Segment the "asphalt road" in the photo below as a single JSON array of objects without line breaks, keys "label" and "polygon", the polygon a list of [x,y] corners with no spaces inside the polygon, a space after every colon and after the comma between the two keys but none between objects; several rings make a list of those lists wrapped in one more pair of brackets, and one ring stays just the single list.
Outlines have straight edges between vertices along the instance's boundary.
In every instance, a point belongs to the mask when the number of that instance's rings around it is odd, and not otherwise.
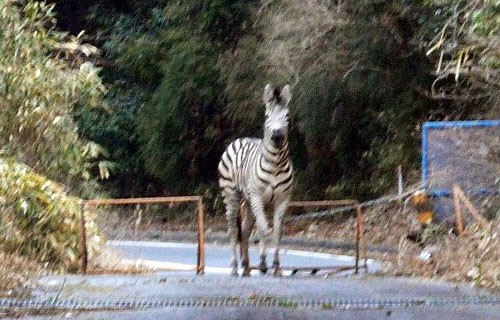
[{"label": "asphalt road", "polygon": [[[205,275],[196,276],[193,271],[175,272],[160,270],[151,274],[133,275],[71,275],[49,276],[40,278],[30,298],[13,301],[0,299],[0,310],[6,306],[17,306],[16,310],[24,312],[24,318],[31,319],[271,319],[464,319],[480,319],[487,320],[500,319],[500,294],[482,290],[470,286],[420,279],[385,277],[368,274],[330,277],[305,275],[275,277],[268,275],[258,275],[247,278],[230,276],[226,267],[228,254],[224,247],[207,246],[207,255],[207,271]],[[181,244],[116,243],[110,242],[111,247],[121,250],[123,257],[129,260],[141,259],[159,265],[166,260],[178,267],[191,268],[195,263],[195,245]],[[339,257],[289,250],[283,254],[283,264],[306,265],[323,263],[329,266],[333,263],[352,263],[352,258]]]}]

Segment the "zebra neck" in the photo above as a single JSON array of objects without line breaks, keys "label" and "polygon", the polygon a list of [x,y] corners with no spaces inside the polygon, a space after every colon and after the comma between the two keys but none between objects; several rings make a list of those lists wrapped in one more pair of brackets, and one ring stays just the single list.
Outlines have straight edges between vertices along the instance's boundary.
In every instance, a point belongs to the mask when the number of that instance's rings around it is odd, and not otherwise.
[{"label": "zebra neck", "polygon": [[264,139],[262,146],[262,152],[263,160],[267,163],[273,167],[278,167],[282,165],[288,161],[289,152],[288,151],[288,141],[285,142],[281,148],[276,148],[272,145],[270,141],[265,141],[268,139]]}]

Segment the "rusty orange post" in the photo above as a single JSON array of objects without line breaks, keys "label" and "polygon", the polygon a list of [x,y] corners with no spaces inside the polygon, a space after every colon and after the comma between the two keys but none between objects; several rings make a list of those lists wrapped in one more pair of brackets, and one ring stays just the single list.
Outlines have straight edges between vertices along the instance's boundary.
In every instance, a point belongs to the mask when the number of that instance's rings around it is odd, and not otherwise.
[{"label": "rusty orange post", "polygon": [[456,217],[457,231],[459,235],[462,235],[464,228],[463,216],[460,203],[460,199],[458,191],[456,184],[453,189],[453,194],[455,210]]},{"label": "rusty orange post", "polygon": [[464,204],[467,208],[470,213],[476,221],[476,222],[480,224],[482,228],[486,228],[488,224],[485,218],[482,217],[479,212],[474,206],[467,196],[464,193],[462,189],[458,185],[454,185],[454,193],[456,192],[457,195],[459,199],[461,199]]},{"label": "rusty orange post", "polygon": [[87,246],[86,227],[85,210],[84,203],[81,203],[80,208],[80,224],[81,252],[81,264],[80,266],[82,275],[87,273],[88,263],[88,251]]},{"label": "rusty orange post", "polygon": [[355,250],[355,274],[358,274],[359,270],[360,248],[362,237],[363,230],[362,219],[362,208],[359,204],[356,208],[357,215],[356,218],[356,228],[355,235],[356,239]]},{"label": "rusty orange post", "polygon": [[363,256],[364,263],[363,264],[363,268],[365,269],[365,273],[366,273],[368,269],[367,262],[367,254],[368,256],[367,247],[365,241],[365,231],[364,222],[363,207],[360,205],[358,205],[359,214],[359,218],[360,232],[359,230],[360,236],[360,252]]},{"label": "rusty orange post", "polygon": [[205,263],[205,246],[204,223],[204,209],[203,198],[199,196],[198,203],[198,248],[197,271],[197,275],[204,275]]}]

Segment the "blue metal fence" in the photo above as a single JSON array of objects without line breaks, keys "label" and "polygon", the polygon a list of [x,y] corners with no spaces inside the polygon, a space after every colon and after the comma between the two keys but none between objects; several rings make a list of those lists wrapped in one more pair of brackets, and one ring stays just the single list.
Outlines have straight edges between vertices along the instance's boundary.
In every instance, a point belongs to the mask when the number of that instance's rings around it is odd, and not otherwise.
[{"label": "blue metal fence", "polygon": [[[478,198],[486,195],[499,194],[498,182],[500,177],[498,169],[500,159],[487,158],[489,153],[500,143],[500,120],[475,120],[471,121],[451,121],[425,122],[422,128],[422,185],[432,197],[441,199],[434,203],[441,207],[439,211],[449,211],[450,203],[442,198],[451,197],[453,184],[459,184],[466,194]],[[441,216],[447,216],[445,212]]]}]

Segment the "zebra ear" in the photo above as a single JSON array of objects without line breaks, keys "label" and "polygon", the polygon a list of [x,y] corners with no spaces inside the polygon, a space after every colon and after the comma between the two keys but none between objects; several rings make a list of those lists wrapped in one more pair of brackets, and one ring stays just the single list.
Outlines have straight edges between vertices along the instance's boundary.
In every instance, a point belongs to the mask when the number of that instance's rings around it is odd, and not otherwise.
[{"label": "zebra ear", "polygon": [[265,86],[263,97],[264,104],[266,104],[266,105],[273,99],[274,95],[273,89],[270,83]]},{"label": "zebra ear", "polygon": [[284,106],[287,106],[291,99],[291,92],[290,85],[288,84],[284,86],[281,93],[281,98]]}]

